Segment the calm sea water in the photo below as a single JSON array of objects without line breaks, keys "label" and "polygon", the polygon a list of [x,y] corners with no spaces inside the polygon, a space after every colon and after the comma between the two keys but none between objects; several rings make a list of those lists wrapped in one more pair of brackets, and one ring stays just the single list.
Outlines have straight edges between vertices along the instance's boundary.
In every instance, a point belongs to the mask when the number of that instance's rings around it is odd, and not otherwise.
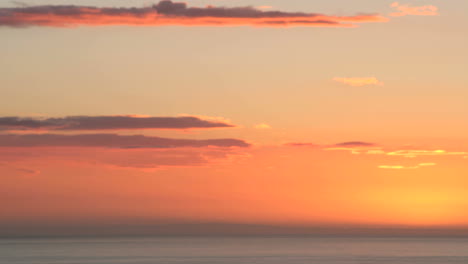
[{"label": "calm sea water", "polygon": [[290,264],[378,264],[382,263],[391,264],[436,264],[468,263],[468,239],[455,238],[451,239],[445,238],[312,238],[250,238],[218,237],[216,238],[109,238],[91,239],[87,238],[67,239],[0,239],[0,263],[5,264],[23,263],[32,264],[175,264],[183,263],[194,264]]}]

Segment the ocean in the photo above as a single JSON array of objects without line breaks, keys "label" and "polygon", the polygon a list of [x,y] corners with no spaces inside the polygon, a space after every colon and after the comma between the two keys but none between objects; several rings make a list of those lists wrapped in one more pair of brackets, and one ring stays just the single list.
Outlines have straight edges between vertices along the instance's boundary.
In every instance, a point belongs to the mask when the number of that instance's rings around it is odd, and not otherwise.
[{"label": "ocean", "polygon": [[364,238],[340,237],[171,237],[139,238],[68,238],[0,239],[0,264],[7,264],[242,264],[377,264],[383,263],[390,264],[468,264],[468,239],[462,238],[410,238],[368,237]]}]

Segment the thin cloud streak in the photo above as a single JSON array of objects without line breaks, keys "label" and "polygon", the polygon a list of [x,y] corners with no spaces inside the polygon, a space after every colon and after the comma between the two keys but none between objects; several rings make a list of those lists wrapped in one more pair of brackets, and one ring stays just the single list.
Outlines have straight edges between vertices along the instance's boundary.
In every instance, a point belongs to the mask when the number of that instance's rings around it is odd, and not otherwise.
[{"label": "thin cloud streak", "polygon": [[399,156],[407,158],[414,158],[422,156],[461,156],[468,155],[468,152],[458,152],[454,151],[438,150],[418,150],[412,149],[414,150],[401,150],[391,151],[386,154],[386,155],[391,156]]},{"label": "thin cloud streak", "polygon": [[54,27],[99,26],[123,25],[130,26],[155,26],[172,25],[195,26],[243,26],[276,27],[298,26],[313,27],[355,27],[357,23],[387,22],[388,18],[375,14],[360,14],[353,16],[337,16],[314,13],[298,12],[267,11],[253,7],[216,7],[212,6],[202,7],[188,7],[186,3],[168,1],[164,0],[150,7],[134,8],[103,8],[88,6],[62,5],[49,5],[6,8],[0,8],[0,26],[19,27],[37,26]]},{"label": "thin cloud streak", "polygon": [[290,143],[285,143],[284,146],[293,147],[308,147],[317,148],[321,147],[321,146],[314,143],[306,142],[288,142]]},{"label": "thin cloud streak", "polygon": [[0,117],[0,131],[3,130],[119,130],[150,129],[201,129],[224,128],[236,127],[225,120],[221,120],[210,118],[202,118],[194,116],[168,117],[157,117],[141,116],[123,115],[121,116],[72,116],[57,118],[14,117]]},{"label": "thin cloud streak", "polygon": [[336,147],[375,147],[376,145],[375,143],[359,141],[351,141],[347,142],[344,142],[335,144]]},{"label": "thin cloud streak", "polygon": [[377,167],[381,169],[400,170],[406,170],[417,169],[425,167],[430,167],[438,165],[435,163],[420,163],[420,164],[413,166],[394,165],[381,165]]},{"label": "thin cloud streak", "polygon": [[361,141],[350,141],[346,142],[342,142],[331,145],[322,145],[309,142],[293,142],[285,143],[284,146],[297,147],[316,147],[321,148],[325,150],[347,150],[365,148],[363,149],[374,148],[378,146],[378,145],[374,143]]},{"label": "thin cloud streak", "polygon": [[[0,162],[0,170],[2,166],[3,167],[4,167],[12,169],[15,171],[22,173],[20,174],[29,175],[37,175],[41,173],[39,170],[32,169],[28,168],[14,166],[14,164]],[[0,157],[4,159],[5,161],[6,157],[2,157],[3,155],[0,150]]]}]

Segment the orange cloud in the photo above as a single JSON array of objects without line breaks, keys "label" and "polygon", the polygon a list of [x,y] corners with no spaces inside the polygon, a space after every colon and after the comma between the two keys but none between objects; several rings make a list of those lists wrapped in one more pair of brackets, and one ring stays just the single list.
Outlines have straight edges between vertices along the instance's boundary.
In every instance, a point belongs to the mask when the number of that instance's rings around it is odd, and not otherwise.
[{"label": "orange cloud", "polygon": [[262,123],[255,125],[254,128],[257,129],[270,129],[272,128],[269,124],[263,123]]},{"label": "orange cloud", "polygon": [[258,9],[270,9],[274,7],[268,5],[264,5],[262,6],[257,6]]},{"label": "orange cloud", "polygon": [[150,7],[138,8],[105,8],[82,6],[33,6],[10,8],[0,8],[0,26],[22,27],[33,26],[65,27],[86,26],[109,26],[113,25],[144,26],[178,25],[191,26],[239,26],[243,25],[265,27],[304,26],[311,27],[355,27],[357,23],[385,22],[389,20],[381,15],[369,14],[350,16],[338,16],[300,12],[265,11],[257,8],[249,7],[218,7],[208,6],[203,8],[195,7],[187,7],[187,3],[164,0]]},{"label": "orange cloud", "polygon": [[438,11],[438,7],[432,5],[418,6],[402,5],[398,2],[394,2],[391,6],[391,7],[395,8],[399,11],[398,12],[394,12],[389,15],[391,16],[395,16],[395,17],[411,15],[416,16],[435,16],[439,15]]},{"label": "orange cloud", "polygon": [[337,77],[333,79],[334,81],[338,82],[351,86],[357,87],[369,85],[384,85],[383,82],[379,81],[378,79],[374,77],[354,78],[343,78]]}]

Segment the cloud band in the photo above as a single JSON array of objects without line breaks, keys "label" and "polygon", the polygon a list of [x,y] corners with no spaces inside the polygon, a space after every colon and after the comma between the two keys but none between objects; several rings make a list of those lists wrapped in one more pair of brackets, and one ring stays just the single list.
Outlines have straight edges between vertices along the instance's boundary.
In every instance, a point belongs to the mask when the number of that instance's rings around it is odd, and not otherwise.
[{"label": "cloud band", "polygon": [[267,11],[252,7],[188,7],[186,3],[164,0],[150,7],[134,8],[105,8],[69,5],[57,6],[50,5],[9,8],[0,8],[0,26],[20,27],[35,26],[62,27],[87,26],[109,26],[113,25],[144,26],[178,25],[193,26],[239,26],[244,25],[266,27],[299,26],[332,27],[353,27],[357,23],[382,22],[389,21],[385,17],[375,14],[361,14],[353,16],[335,16],[315,13],[297,12]]},{"label": "cloud band", "polygon": [[0,117],[0,130],[36,130],[40,129],[51,130],[117,130],[124,129],[128,130],[139,129],[196,129],[223,128],[235,127],[224,120],[210,120],[192,116],[172,117],[143,117],[126,115],[124,116],[73,116],[57,118],[7,117]]},{"label": "cloud band", "polygon": [[210,139],[204,140],[182,139],[175,139],[137,135],[99,134],[60,135],[56,134],[4,134],[0,136],[0,147],[96,147],[119,148],[172,148],[191,147],[195,148],[204,147],[247,147],[251,145],[243,140],[235,139]]}]

